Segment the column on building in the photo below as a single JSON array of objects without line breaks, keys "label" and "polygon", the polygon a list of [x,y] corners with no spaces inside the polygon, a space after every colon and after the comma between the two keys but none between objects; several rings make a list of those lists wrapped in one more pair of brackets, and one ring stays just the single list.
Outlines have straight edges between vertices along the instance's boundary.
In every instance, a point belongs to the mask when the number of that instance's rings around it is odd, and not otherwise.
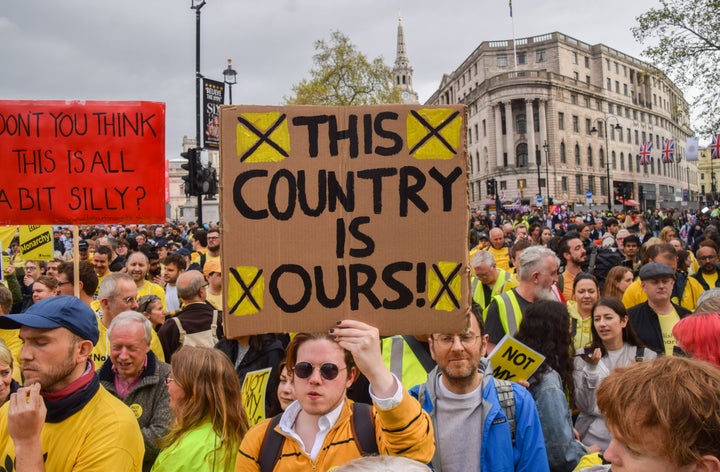
[{"label": "column on building", "polygon": [[[547,134],[547,128],[546,113],[545,100],[541,98],[538,100],[539,118],[539,138],[541,149],[541,156],[548,160],[550,159],[550,153],[545,153],[543,145],[546,143],[551,146],[549,138]],[[549,176],[546,175],[546,199],[551,195],[550,191]],[[546,165],[550,164],[548,161]]]},{"label": "column on building", "polygon": [[534,116],[533,105],[534,99],[525,99],[526,112],[526,116],[528,143],[528,167],[529,169],[531,162],[534,166],[536,162],[536,157],[534,123]]},{"label": "column on building", "polygon": [[506,131],[506,147],[508,154],[508,162],[516,165],[515,158],[513,127],[512,105],[511,101],[504,102],[505,109]]},{"label": "column on building", "polygon": [[495,122],[496,151],[496,169],[502,169],[504,164],[503,157],[502,130],[502,119],[501,110],[502,102],[498,102],[498,104],[494,106]]}]

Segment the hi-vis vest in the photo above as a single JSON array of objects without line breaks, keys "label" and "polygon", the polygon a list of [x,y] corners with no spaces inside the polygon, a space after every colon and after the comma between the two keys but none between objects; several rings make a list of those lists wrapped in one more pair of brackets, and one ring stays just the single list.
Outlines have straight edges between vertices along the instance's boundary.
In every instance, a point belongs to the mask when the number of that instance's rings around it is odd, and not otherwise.
[{"label": "hi-vis vest", "polygon": [[[405,336],[395,335],[381,339],[381,349],[383,361],[386,366],[400,381],[407,390],[416,385],[426,384],[427,380],[427,372],[435,366],[429,354],[421,350],[419,346],[420,342],[409,336]],[[413,348],[413,344],[418,349],[417,353]]]},{"label": "hi-vis vest", "polygon": [[473,301],[483,309],[489,304],[493,297],[513,287],[507,287],[508,283],[512,278],[512,274],[502,269],[498,269],[499,273],[494,285],[493,286],[491,291],[490,300],[486,301],[485,298],[485,293],[482,284],[476,276],[471,276],[471,289]]},{"label": "hi-vis vest", "polygon": [[[492,297],[497,303],[500,322],[506,334],[513,336],[517,331],[522,319],[522,314],[516,294],[514,290],[511,290]],[[486,321],[487,313],[487,308],[483,314],[484,321]]]}]

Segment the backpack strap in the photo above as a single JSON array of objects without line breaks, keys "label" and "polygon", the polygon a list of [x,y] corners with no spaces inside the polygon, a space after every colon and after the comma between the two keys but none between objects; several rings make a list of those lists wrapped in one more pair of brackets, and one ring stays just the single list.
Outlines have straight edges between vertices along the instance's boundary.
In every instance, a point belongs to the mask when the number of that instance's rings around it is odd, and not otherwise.
[{"label": "backpack strap", "polygon": [[213,317],[211,325],[211,330],[213,342],[214,345],[217,344],[219,340],[217,335],[218,317],[218,310],[213,310]]},{"label": "backpack strap", "polygon": [[499,402],[507,418],[510,429],[513,447],[516,443],[516,430],[515,407],[515,398],[511,382],[499,379],[493,377],[493,379],[497,392]]},{"label": "backpack strap", "polygon": [[577,332],[578,323],[578,319],[573,317],[571,319],[571,337],[574,338]]},{"label": "backpack strap", "polygon": [[176,324],[178,328],[179,332],[179,344],[182,345],[184,344],[184,340],[187,333],[186,332],[183,328],[181,323],[179,319],[176,317],[172,317],[174,318],[171,318]]},{"label": "backpack strap", "polygon": [[363,403],[354,402],[352,406],[353,413],[351,422],[353,435],[356,445],[362,456],[373,455],[377,455],[379,451],[378,449],[375,432],[374,419],[372,415],[372,410],[370,405]]},{"label": "backpack strap", "polygon": [[282,416],[282,412],[272,418],[263,438],[260,449],[258,460],[261,472],[272,472],[280,456],[285,437],[277,432],[275,429],[279,423]]},{"label": "backpack strap", "polygon": [[642,362],[644,359],[644,354],[645,348],[642,346],[638,346],[636,347],[635,360],[637,362]]},{"label": "backpack strap", "polygon": [[590,258],[587,272],[591,274],[595,274],[594,273],[598,252],[598,248],[597,246],[593,246]]}]

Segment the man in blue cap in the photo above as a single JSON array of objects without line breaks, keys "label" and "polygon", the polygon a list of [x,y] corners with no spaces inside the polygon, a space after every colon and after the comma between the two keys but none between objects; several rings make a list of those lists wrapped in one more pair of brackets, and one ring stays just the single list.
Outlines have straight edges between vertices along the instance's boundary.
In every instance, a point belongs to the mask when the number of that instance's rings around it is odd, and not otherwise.
[{"label": "man in blue cap", "polygon": [[102,387],[89,356],[99,336],[96,318],[92,310],[76,297],[58,296],[42,300],[21,314],[0,316],[0,328],[19,328],[19,336],[23,343],[19,358],[25,383],[0,410],[0,464],[15,463],[15,470],[94,470],[141,471],[144,449],[141,432],[131,410]]}]

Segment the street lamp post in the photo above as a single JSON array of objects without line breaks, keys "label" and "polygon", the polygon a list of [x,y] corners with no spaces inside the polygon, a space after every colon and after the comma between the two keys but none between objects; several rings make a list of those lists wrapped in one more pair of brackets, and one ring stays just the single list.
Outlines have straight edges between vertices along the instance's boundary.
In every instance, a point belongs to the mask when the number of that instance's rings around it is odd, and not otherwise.
[{"label": "street lamp post", "polygon": [[[621,131],[622,129],[618,117],[606,114],[603,123],[605,135],[605,142],[606,144],[605,151],[607,187],[608,210],[612,212],[612,204],[613,198],[610,169],[610,158],[611,154],[609,149],[608,132],[608,122],[611,118],[615,120],[615,124],[612,129]],[[591,134],[598,133],[598,128],[595,126],[590,130]],[[599,123],[602,119],[596,118],[593,123]]]},{"label": "street lamp post", "polygon": [[[196,0],[191,0],[191,9],[195,10],[196,22],[196,79],[195,83],[196,89],[196,146],[199,152],[202,149],[200,145],[201,133],[201,84],[202,76],[200,72],[200,37],[201,11],[202,7],[206,4],[205,0],[198,1]],[[197,195],[197,212],[198,224],[202,227],[202,192]]]},{"label": "street lamp post", "polygon": [[232,60],[228,58],[227,63],[227,68],[223,72],[224,79],[224,83],[228,85],[229,91],[229,103],[231,106],[233,102],[232,97],[232,86],[237,83],[237,73],[232,67]]},{"label": "street lamp post", "polygon": [[541,164],[541,153],[538,145],[535,145],[535,158],[537,170],[537,176],[538,188],[540,200],[542,203],[542,198],[541,177],[541,172],[540,168]]}]

